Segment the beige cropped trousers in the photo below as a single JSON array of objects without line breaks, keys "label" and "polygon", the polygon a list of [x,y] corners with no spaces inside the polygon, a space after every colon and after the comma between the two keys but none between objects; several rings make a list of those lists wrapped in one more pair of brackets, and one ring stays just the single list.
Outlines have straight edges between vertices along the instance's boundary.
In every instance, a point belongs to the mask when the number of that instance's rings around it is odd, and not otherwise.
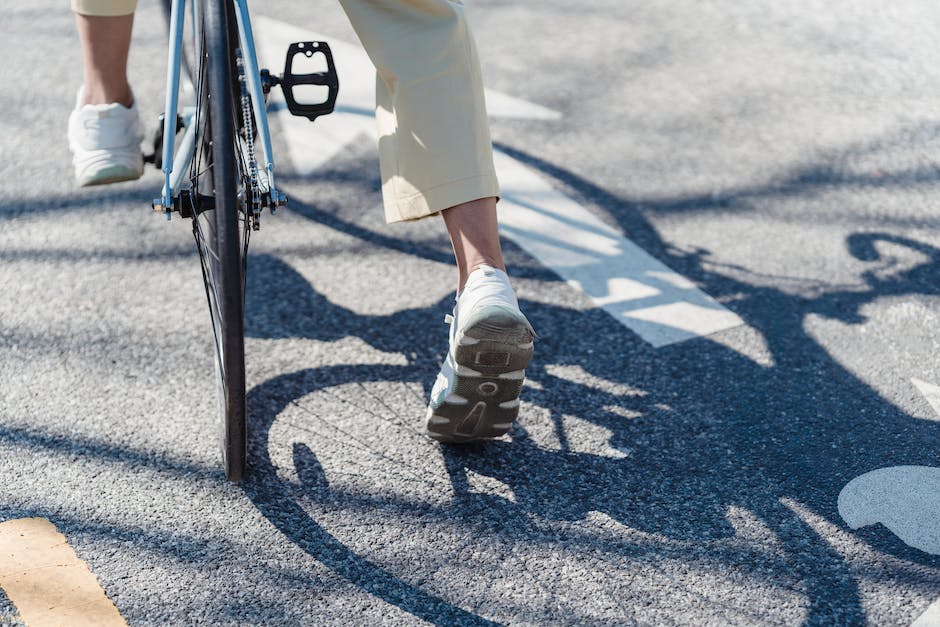
[{"label": "beige cropped trousers", "polygon": [[[460,0],[339,0],[376,68],[376,107],[382,191],[387,222],[419,219],[464,202],[499,195],[478,57]],[[115,16],[132,14],[137,0],[72,0],[72,9],[82,15]]]}]

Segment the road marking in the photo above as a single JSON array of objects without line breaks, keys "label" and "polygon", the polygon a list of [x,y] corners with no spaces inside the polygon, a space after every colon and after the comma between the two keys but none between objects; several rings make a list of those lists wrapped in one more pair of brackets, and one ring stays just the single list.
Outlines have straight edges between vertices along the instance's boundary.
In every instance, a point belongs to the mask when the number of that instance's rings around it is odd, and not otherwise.
[{"label": "road marking", "polygon": [[940,599],[931,604],[923,614],[916,620],[912,623],[911,627],[936,627],[940,626]]},{"label": "road marking", "polygon": [[[840,493],[838,503],[840,515],[852,529],[881,522],[907,544],[936,555],[940,553],[940,496],[940,468],[908,466],[879,469],[852,480]],[[916,378],[910,378],[912,384],[919,390],[936,413],[936,418],[940,420],[940,387]],[[940,599],[936,599],[923,614],[912,623],[911,627],[940,627]],[[882,518],[891,518],[890,524]],[[885,499],[886,492],[891,496]]]},{"label": "road marking", "polygon": [[914,385],[923,395],[929,404],[935,411],[937,419],[940,420],[940,387],[919,379],[913,378],[910,380]]},{"label": "road marking", "polygon": [[714,333],[741,325],[743,320],[696,287],[691,281],[673,271],[576,202],[557,191],[538,173],[497,150],[495,158],[502,194],[499,220],[505,234],[541,263],[592,298],[597,305],[655,347],[659,347]]},{"label": "road marking", "polygon": [[96,578],[79,558],[50,521],[42,518],[28,518],[0,522],[0,586],[16,608],[22,620],[30,627],[61,625],[107,627],[127,624],[100,586]]},{"label": "road marking", "polygon": [[911,627],[936,627],[940,626],[940,599],[931,604],[923,614],[916,620],[912,623]]},{"label": "road marking", "polygon": [[871,471],[852,480],[843,488],[838,497],[838,511],[848,526],[854,529],[878,523],[882,524],[909,546],[933,555],[940,555],[940,468],[925,466],[894,466]]},{"label": "road marking", "polygon": [[[847,538],[848,534],[824,517],[814,512],[806,506],[790,498],[784,497],[778,500],[813,529],[819,536],[826,539],[830,546],[846,559],[850,557],[846,552],[850,544]],[[940,627],[940,598],[928,607],[926,611],[912,623],[911,627]],[[875,549],[862,543],[862,548],[873,554],[878,553]],[[842,498],[840,493],[840,507]]]},{"label": "road marking", "polygon": [[[554,189],[536,170],[497,150],[494,158],[502,192],[500,215],[502,233],[547,267],[587,295],[599,306],[655,348],[718,332],[744,324],[743,320],[646,252],[571,199]],[[293,166],[301,175],[309,175],[329,161],[338,152],[364,134],[375,136],[374,109],[374,69],[363,47],[260,16],[254,20],[260,59],[278,72],[290,42],[317,39],[329,41],[341,84],[335,112],[311,124],[306,119],[291,116],[279,91],[273,91],[269,104],[283,129]],[[490,116],[548,120],[562,117],[559,112],[492,90],[486,90],[487,103]]]}]

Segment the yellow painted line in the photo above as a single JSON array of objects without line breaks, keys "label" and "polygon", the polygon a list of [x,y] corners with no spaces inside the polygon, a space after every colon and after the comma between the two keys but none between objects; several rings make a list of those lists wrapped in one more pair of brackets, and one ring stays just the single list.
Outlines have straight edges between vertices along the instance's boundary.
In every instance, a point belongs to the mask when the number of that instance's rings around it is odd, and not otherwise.
[{"label": "yellow painted line", "polygon": [[0,523],[0,586],[17,610],[20,618],[29,627],[62,626],[77,627],[90,626],[107,627],[128,625],[107,596],[94,575],[68,544],[66,539],[49,520],[42,518],[26,518]]}]

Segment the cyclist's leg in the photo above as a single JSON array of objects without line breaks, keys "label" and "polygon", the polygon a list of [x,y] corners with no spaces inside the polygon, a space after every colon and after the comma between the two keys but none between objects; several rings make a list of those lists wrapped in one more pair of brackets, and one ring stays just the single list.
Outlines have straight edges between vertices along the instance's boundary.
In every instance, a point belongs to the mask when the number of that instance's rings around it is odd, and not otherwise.
[{"label": "cyclist's leg", "polygon": [[365,0],[340,0],[378,71],[376,116],[379,128],[379,147],[386,220],[390,222],[417,219],[442,212],[453,243],[458,269],[458,292],[471,271],[484,264],[503,269],[496,220],[495,204],[498,191],[478,57],[461,5],[447,0],[406,0],[378,3]]},{"label": "cyclist's leg", "polygon": [[72,151],[76,178],[80,185],[100,184],[138,178],[142,174],[143,164],[139,147],[142,136],[137,109],[134,105],[132,92],[127,79],[127,62],[136,0],[73,0],[72,4],[82,49],[84,81],[69,121],[69,143]]},{"label": "cyclist's leg", "polygon": [[458,267],[458,292],[451,322],[449,350],[431,392],[427,415],[427,429],[431,436],[443,441],[464,442],[503,435],[510,430],[519,410],[519,399],[524,379],[524,372],[533,354],[534,331],[521,311],[504,266],[498,236],[495,197],[486,197],[445,209],[442,213],[453,245]]},{"label": "cyclist's leg", "polygon": [[133,11],[123,15],[98,15],[75,12],[75,18],[83,55],[84,85],[83,104],[102,104],[119,103],[128,108],[132,103],[133,98],[127,77],[127,60],[133,24]]},{"label": "cyclist's leg", "polygon": [[475,44],[469,32],[461,4],[447,0],[402,0],[377,3],[367,0],[339,0],[378,71],[376,112],[386,220],[393,222],[422,218],[473,200],[499,196],[479,65]]},{"label": "cyclist's leg", "polygon": [[366,0],[340,0],[378,71],[376,112],[386,220],[392,222],[417,219],[442,212],[453,245],[458,268],[458,296],[451,328],[450,350],[430,396],[427,425],[431,435],[445,441],[470,441],[507,433],[518,411],[524,369],[532,356],[532,328],[521,312],[503,265],[496,220],[497,184],[478,57],[460,3],[444,0],[405,0],[377,3]]},{"label": "cyclist's leg", "polygon": [[442,215],[452,243],[458,268],[458,292],[462,291],[469,275],[478,268],[485,265],[506,271],[499,240],[495,197],[491,196],[470,201],[443,210]]}]

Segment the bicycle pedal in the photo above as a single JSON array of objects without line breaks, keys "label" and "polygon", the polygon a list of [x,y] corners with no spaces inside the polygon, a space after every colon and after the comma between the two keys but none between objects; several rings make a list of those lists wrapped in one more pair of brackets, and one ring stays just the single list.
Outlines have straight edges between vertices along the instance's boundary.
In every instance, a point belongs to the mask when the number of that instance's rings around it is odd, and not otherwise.
[{"label": "bicycle pedal", "polygon": [[[143,157],[145,163],[153,163],[157,170],[162,170],[162,154],[164,139],[164,127],[165,113],[160,113],[158,120],[158,124],[155,130],[152,143],[153,147],[153,152],[148,154],[146,152]],[[184,128],[184,123],[181,116],[177,114],[176,125],[175,129],[177,133]]]},{"label": "bicycle pedal", "polygon": [[[331,113],[335,106],[339,85],[331,50],[326,42],[309,41],[292,43],[287,52],[284,72],[279,82],[285,97],[290,113],[296,116],[306,117],[313,121],[319,116]],[[307,73],[297,73],[293,72],[295,57],[302,55],[312,61],[316,55],[321,55],[326,64],[326,71]],[[295,88],[308,85],[327,87],[326,97],[318,102],[310,102],[298,99]],[[301,95],[309,90],[300,89]]]}]

